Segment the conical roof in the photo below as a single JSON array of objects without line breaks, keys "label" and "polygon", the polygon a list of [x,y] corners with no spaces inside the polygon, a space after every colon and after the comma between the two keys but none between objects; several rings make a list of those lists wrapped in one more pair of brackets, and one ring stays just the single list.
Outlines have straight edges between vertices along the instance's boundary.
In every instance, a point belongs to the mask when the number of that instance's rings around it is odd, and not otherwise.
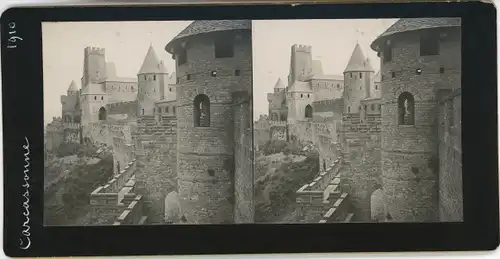
[{"label": "conical roof", "polygon": [[72,82],[71,80],[70,86],[69,86],[67,91],[70,92],[77,92],[78,90],[78,89],[74,80]]},{"label": "conical roof", "polygon": [[192,36],[197,35],[214,32],[228,31],[241,30],[246,30],[251,31],[252,27],[251,20],[198,20],[193,22],[189,25],[168,43],[165,49],[169,53],[173,54],[173,48],[176,43],[181,39]]},{"label": "conical roof", "polygon": [[278,78],[278,79],[274,87],[274,88],[278,88],[281,89],[285,88],[285,86],[282,80],[280,79],[282,78]]},{"label": "conical roof", "polygon": [[435,28],[456,27],[461,27],[461,18],[439,17],[434,17],[432,18],[406,18],[400,19],[396,22],[383,33],[371,44],[371,48],[377,51],[377,47],[384,38],[391,35],[404,32]]},{"label": "conical roof", "polygon": [[374,71],[369,61],[365,56],[358,42],[355,47],[347,66],[344,71],[345,72],[351,72],[360,71],[364,72],[369,71]]},{"label": "conical roof", "polygon": [[143,74],[150,74],[161,73],[160,68],[160,63],[158,58],[152,46],[150,46],[147,53],[141,68],[138,74],[138,75]]},{"label": "conical roof", "polygon": [[163,61],[160,61],[159,68],[160,68],[160,72],[166,74],[168,74],[168,70],[166,66]]}]

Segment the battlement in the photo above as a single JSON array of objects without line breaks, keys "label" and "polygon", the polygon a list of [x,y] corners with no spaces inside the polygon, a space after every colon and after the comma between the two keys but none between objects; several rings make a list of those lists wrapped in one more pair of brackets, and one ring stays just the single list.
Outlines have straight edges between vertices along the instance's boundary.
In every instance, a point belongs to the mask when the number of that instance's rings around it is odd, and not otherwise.
[{"label": "battlement", "polygon": [[270,125],[273,126],[279,126],[284,127],[288,124],[287,123],[286,121],[269,121]]},{"label": "battlement", "polygon": [[343,123],[339,129],[338,130],[339,133],[380,133],[381,131],[381,123],[375,122],[373,123],[362,123],[364,124],[359,123],[355,124],[347,123]]},{"label": "battlement", "polygon": [[325,223],[340,222],[345,221],[343,222],[348,222],[352,219],[353,215],[352,213],[347,214],[348,204],[346,201],[348,194],[346,193],[342,193],[336,200],[332,207],[324,214],[322,219],[318,222],[321,223]]},{"label": "battlement", "polygon": [[81,124],[77,123],[71,123],[65,122],[64,124],[63,122],[64,129],[71,129],[75,130],[79,129]]},{"label": "battlement", "polygon": [[327,200],[330,194],[339,191],[340,179],[340,170],[342,166],[341,159],[336,159],[333,164],[324,171],[320,172],[319,176],[315,178],[312,182],[303,186],[297,191],[297,195],[307,195],[311,192],[315,193],[320,190],[323,195],[322,197]]},{"label": "battlement", "polygon": [[312,46],[296,44],[295,43],[292,47],[292,50],[295,52],[300,52],[311,53],[312,51]]},{"label": "battlement", "polygon": [[93,55],[91,54],[98,55],[105,55],[105,48],[93,47],[88,46],[88,47],[85,48],[85,55]]},{"label": "battlement", "polygon": [[[134,161],[129,162],[125,168],[121,172],[116,175],[103,186],[100,186],[94,190],[91,194],[91,198],[93,197],[97,197],[102,194],[107,194],[112,193],[117,194],[122,188],[126,187],[130,187],[131,191],[135,185],[135,179],[134,175],[136,168],[136,160],[132,160]],[[121,201],[116,201],[119,202]]]},{"label": "battlement", "polygon": [[113,224],[114,225],[141,225],[145,223],[146,217],[147,216],[142,216],[142,203],[143,198],[141,195],[137,195],[130,203],[122,213],[121,213]]}]

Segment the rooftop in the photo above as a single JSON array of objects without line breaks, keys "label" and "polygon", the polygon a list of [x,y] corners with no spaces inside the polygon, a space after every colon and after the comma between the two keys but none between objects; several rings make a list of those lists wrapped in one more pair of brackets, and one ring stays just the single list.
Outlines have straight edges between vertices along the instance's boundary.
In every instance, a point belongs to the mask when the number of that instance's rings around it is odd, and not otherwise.
[{"label": "rooftop", "polygon": [[461,27],[461,18],[451,18],[441,17],[439,18],[405,18],[401,19],[396,22],[383,33],[371,44],[371,48],[375,50],[381,40],[386,37],[391,35],[404,32],[413,31],[432,28],[453,27]]},{"label": "rooftop", "polygon": [[350,59],[344,71],[344,72],[359,71],[365,72],[368,71],[374,71],[369,61],[365,56],[359,44],[356,44]]},{"label": "rooftop", "polygon": [[238,30],[251,30],[251,20],[200,20],[193,22],[189,25],[168,43],[166,47],[166,51],[172,54],[174,45],[178,40],[188,37],[201,34],[213,32],[227,31]]}]

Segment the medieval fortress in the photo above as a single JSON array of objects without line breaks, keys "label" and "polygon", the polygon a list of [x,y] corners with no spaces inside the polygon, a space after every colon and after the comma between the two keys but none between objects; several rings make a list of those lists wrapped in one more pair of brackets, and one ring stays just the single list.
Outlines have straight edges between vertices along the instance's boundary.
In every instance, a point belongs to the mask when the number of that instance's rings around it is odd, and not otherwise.
[{"label": "medieval fortress", "polygon": [[316,178],[296,191],[296,204],[297,222],[312,223],[345,222],[353,221],[402,222],[462,221],[461,108],[461,23],[459,18],[419,18],[415,19],[400,19],[376,39],[370,47],[380,58],[381,69],[377,72],[372,68],[371,61],[366,58],[360,45],[356,45],[342,75],[324,75],[320,60],[312,60],[312,46],[292,45],[289,80],[278,79],[272,93],[268,93],[269,115],[261,115],[254,125],[255,148],[271,140],[297,141],[312,146],[318,151],[320,170]]},{"label": "medieval fortress", "polygon": [[90,193],[91,213],[93,224],[163,224],[168,223],[195,224],[242,223],[253,222],[253,214],[252,107],[252,54],[251,21],[194,21],[167,44],[165,49],[176,62],[176,73],[169,73],[163,62],[159,60],[152,45],[147,52],[143,63],[135,78],[117,77],[114,64],[106,60],[104,48],[85,47],[83,59],[84,66],[80,90],[74,80],[70,85],[65,96],[61,96],[62,118],[56,118],[47,127],[47,149],[54,150],[63,142],[91,143],[113,151],[114,177],[109,182]]}]

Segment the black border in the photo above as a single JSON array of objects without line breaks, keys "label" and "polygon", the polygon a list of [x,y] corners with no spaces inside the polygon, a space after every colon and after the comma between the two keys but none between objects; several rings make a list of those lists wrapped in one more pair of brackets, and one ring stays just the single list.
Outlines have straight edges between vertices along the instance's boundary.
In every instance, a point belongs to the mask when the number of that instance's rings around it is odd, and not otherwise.
[{"label": "black border", "polygon": [[[302,5],[294,7],[290,5],[220,6],[107,7],[13,8],[4,12],[1,19],[3,99],[4,175],[4,251],[9,256],[146,255],[195,254],[341,252],[438,251],[493,250],[499,245],[497,119],[496,8],[491,4],[468,2],[464,3],[449,3]],[[463,95],[463,161],[464,223],[390,224],[271,225],[191,226],[91,227],[42,227],[43,175],[43,111],[41,21],[185,20],[220,19],[328,19],[361,18],[440,17],[462,17],[463,37],[462,65],[463,69],[462,87]],[[24,152],[25,136],[30,140],[30,155],[31,231],[32,246],[27,250],[19,249],[19,239],[23,220],[22,207]],[[8,23],[12,21],[16,22],[17,34],[25,40],[18,42],[18,49],[7,49]]]}]

